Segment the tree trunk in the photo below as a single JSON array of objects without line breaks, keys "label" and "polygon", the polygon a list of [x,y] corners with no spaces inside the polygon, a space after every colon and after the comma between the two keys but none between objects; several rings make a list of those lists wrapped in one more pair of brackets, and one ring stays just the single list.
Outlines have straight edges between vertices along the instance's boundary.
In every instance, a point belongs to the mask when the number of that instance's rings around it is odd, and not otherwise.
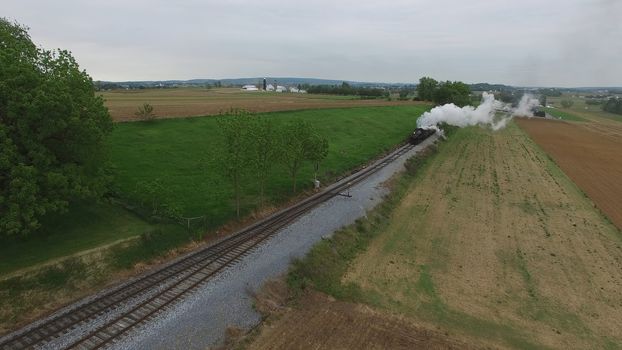
[{"label": "tree trunk", "polygon": [[240,218],[240,196],[239,179],[236,178],[234,181],[234,185],[235,189],[234,188],[235,193],[236,209],[236,213],[238,221]]},{"label": "tree trunk", "polygon": [[297,192],[296,191],[296,173],[294,173],[292,174],[293,186],[293,193]]},{"label": "tree trunk", "polygon": [[264,195],[265,181],[263,177],[260,181],[260,207],[263,208],[264,206]]}]

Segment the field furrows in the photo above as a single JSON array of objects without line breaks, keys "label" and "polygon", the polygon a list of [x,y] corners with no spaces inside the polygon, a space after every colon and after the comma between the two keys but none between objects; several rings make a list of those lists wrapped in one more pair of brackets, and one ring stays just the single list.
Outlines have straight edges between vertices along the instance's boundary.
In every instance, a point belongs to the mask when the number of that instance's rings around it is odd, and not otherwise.
[{"label": "field furrows", "polygon": [[494,133],[476,129],[461,131],[445,147],[394,213],[389,227],[356,262],[346,276],[345,281],[357,283],[376,302],[393,311],[405,314],[427,324],[433,323],[471,339],[485,339],[488,345],[518,347],[599,348],[622,343],[620,335],[622,299],[618,291],[622,288],[622,238],[616,228],[605,220],[581,192],[517,126],[511,124],[507,130]]},{"label": "field furrows", "polygon": [[622,130],[605,127],[594,123],[575,124],[562,122],[538,120],[518,120],[519,124],[555,161],[559,166],[594,202],[609,218],[618,228],[622,229],[622,184],[619,180],[622,176]]}]

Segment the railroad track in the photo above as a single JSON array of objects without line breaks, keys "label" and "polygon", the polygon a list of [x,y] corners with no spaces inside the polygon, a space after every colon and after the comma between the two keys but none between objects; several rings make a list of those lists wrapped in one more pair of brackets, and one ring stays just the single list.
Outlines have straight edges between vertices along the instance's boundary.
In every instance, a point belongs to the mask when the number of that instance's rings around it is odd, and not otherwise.
[{"label": "railroad track", "polygon": [[64,347],[68,349],[96,349],[104,347],[119,339],[132,329],[148,321],[198,288],[221,270],[235,263],[269,237],[308,211],[368,177],[412,149],[414,145],[406,144],[375,163],[309,197],[209,246],[187,255],[116,288],[110,290],[38,324],[0,338],[0,350],[13,350],[37,348],[72,331],[79,326],[120,309],[113,317]]}]

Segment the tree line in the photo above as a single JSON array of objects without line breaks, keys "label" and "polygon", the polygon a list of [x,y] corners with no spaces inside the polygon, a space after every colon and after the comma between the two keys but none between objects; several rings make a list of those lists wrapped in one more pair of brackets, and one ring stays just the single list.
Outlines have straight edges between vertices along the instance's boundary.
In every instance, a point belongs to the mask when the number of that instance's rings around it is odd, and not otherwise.
[{"label": "tree line", "polygon": [[422,77],[419,81],[416,89],[419,100],[431,101],[438,105],[453,103],[459,106],[465,106],[471,104],[470,87],[465,83],[457,81],[452,82],[452,81],[439,82],[432,78],[428,77]]},{"label": "tree line", "polygon": [[388,91],[378,88],[356,87],[351,85],[344,81],[341,85],[321,85],[305,86],[308,93],[321,94],[343,95],[354,96],[359,96],[365,98],[374,97],[372,98],[384,97],[388,95]]},{"label": "tree line", "polygon": [[302,166],[306,163],[310,163],[314,166],[316,179],[320,162],[326,158],[329,146],[327,139],[320,135],[311,124],[303,120],[295,119],[282,125],[275,125],[273,121],[264,116],[256,115],[242,109],[233,109],[220,116],[218,124],[222,132],[222,152],[220,156],[219,163],[224,175],[232,185],[237,217],[240,218],[240,208],[242,193],[245,184],[254,181],[259,191],[261,206],[265,201],[265,195],[266,185],[275,166],[284,166],[287,170],[292,183],[292,192],[296,191],[297,177]]},{"label": "tree line", "polygon": [[602,109],[607,112],[618,114],[622,115],[622,98],[616,97],[612,97],[607,100],[603,105]]}]

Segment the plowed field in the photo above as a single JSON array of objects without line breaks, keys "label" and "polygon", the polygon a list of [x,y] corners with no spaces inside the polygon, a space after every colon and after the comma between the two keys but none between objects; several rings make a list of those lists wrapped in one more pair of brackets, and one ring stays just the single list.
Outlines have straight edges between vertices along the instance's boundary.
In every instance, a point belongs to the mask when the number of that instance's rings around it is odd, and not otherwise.
[{"label": "plowed field", "polygon": [[537,119],[520,119],[516,121],[555,161],[561,168],[595,203],[612,221],[618,228],[622,229],[622,124],[610,121],[606,124],[597,122],[575,123]]},{"label": "plowed field", "polygon": [[261,334],[247,349],[252,350],[268,350],[281,349],[285,350],[304,349],[390,349],[394,350],[401,349],[408,350],[415,349],[438,350],[468,350],[474,348],[464,343],[452,339],[443,332],[428,329],[418,326],[406,318],[374,310],[366,306],[337,301],[319,293],[311,293],[300,300],[296,309],[286,313],[274,325],[264,327]]},{"label": "plowed field", "polygon": [[[344,280],[358,284],[372,301],[383,307],[429,324],[438,325],[478,342],[497,347],[519,348],[592,349],[617,348],[622,346],[622,238],[619,231],[596,210],[593,203],[514,123],[506,129],[495,133],[477,128],[459,130],[446,144],[393,214],[390,225],[355,262]],[[566,139],[565,144],[570,148],[573,141]]]},{"label": "plowed field", "polygon": [[159,118],[167,118],[212,115],[234,108],[243,108],[253,112],[264,112],[326,108],[415,105],[420,105],[422,102],[404,101],[389,101],[382,99],[362,100],[349,96],[341,96],[283,93],[243,92],[238,89],[216,89],[182,88],[178,89],[158,89],[109,91],[101,93],[114,121],[131,121],[137,119],[135,114],[139,107],[146,103],[152,104],[155,115]]}]

